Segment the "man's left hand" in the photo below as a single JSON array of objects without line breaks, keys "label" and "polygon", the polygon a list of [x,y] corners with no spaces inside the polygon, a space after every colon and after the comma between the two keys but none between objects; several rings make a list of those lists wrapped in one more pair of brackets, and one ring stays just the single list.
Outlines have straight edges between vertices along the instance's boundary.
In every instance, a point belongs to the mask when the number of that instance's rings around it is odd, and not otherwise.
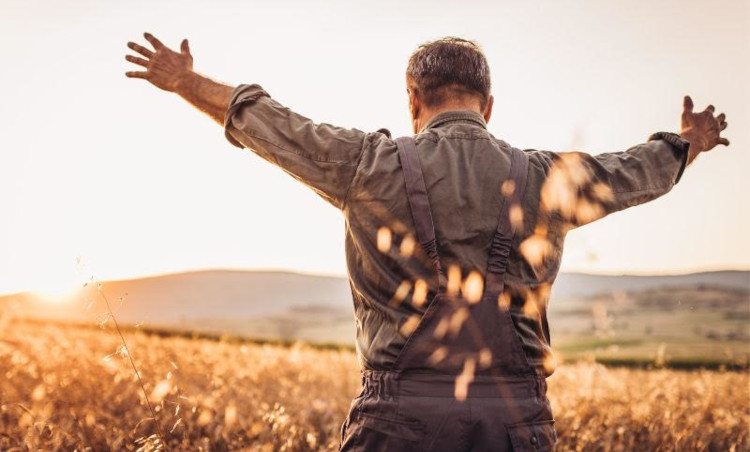
[{"label": "man's left hand", "polygon": [[729,140],[720,136],[720,134],[727,126],[726,117],[724,113],[714,116],[715,109],[713,105],[708,105],[705,110],[697,113],[693,112],[693,102],[690,96],[685,96],[683,105],[681,136],[690,142],[690,157],[689,161],[695,158],[699,153],[709,151],[719,144],[729,146]]}]

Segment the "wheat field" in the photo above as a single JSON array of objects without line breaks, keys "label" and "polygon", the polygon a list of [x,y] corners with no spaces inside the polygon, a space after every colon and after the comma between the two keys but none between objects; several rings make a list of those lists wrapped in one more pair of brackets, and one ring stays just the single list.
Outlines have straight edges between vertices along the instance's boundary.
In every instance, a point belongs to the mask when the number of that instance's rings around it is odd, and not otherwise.
[{"label": "wheat field", "polygon": [[[158,426],[170,450],[213,451],[239,450],[262,451],[312,451],[337,450],[341,427],[352,397],[360,392],[360,379],[355,354],[350,350],[320,349],[301,344],[286,346],[151,335],[135,330],[124,332],[130,349],[123,349],[119,337],[112,329],[14,321],[0,329],[0,451],[64,451],[153,450],[161,448],[154,424],[127,354],[131,353],[158,417]],[[604,367],[593,363],[562,364],[549,380],[549,394],[555,414],[560,451],[742,451],[750,449],[750,380],[746,372],[643,370]]]}]

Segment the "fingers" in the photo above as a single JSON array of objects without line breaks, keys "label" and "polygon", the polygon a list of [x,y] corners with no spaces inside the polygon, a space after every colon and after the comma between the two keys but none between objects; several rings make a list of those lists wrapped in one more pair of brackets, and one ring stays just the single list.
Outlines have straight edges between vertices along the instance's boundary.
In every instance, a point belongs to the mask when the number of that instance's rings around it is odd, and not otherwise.
[{"label": "fingers", "polygon": [[[720,113],[718,116],[714,117],[715,107],[712,105],[708,105],[703,112],[693,115],[694,104],[690,96],[686,95],[683,100],[683,126],[688,116],[704,118],[700,121],[715,121],[715,124],[718,124],[719,131],[722,131],[726,129],[728,125],[725,113]],[[728,138],[718,137],[718,143],[729,147],[729,142]]]},{"label": "fingers", "polygon": [[147,72],[129,71],[131,72],[126,72],[125,75],[130,78],[138,78],[147,79]]},{"label": "fingers", "polygon": [[140,65],[144,67],[148,67],[149,63],[149,61],[141,58],[129,55],[126,55],[125,58],[127,61]]},{"label": "fingers", "polygon": [[189,44],[187,39],[184,39],[181,44],[181,53],[189,55],[190,53]]},{"label": "fingers", "polygon": [[162,42],[152,35],[150,33],[146,32],[144,35],[145,39],[148,40],[157,51],[164,47],[165,47]]},{"label": "fingers", "polygon": [[686,95],[684,98],[683,104],[684,112],[687,113],[692,113],[693,111],[694,105],[692,100],[690,96]]},{"label": "fingers", "polygon": [[728,124],[725,119],[726,119],[726,117],[725,113],[720,113],[716,118],[717,121],[719,125],[719,129],[720,131],[725,130]]},{"label": "fingers", "polygon": [[127,45],[129,48],[135,51],[148,58],[152,57],[154,53],[144,47],[137,44],[133,42],[128,42]]}]

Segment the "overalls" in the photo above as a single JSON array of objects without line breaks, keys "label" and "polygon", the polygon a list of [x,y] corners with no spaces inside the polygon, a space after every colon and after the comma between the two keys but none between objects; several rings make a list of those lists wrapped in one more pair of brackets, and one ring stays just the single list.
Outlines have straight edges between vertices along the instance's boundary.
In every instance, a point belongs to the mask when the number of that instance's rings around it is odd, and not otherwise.
[{"label": "overalls", "polygon": [[523,198],[529,157],[513,147],[510,168],[511,194],[503,200],[498,227],[492,242],[482,296],[469,299],[465,294],[447,292],[447,280],[440,263],[433,221],[419,158],[412,138],[403,137],[396,140],[410,207],[418,239],[437,271],[440,287],[390,370],[362,370],[362,393],[353,400],[347,417],[341,428],[340,451],[552,451],[557,438],[550,403],[546,396],[546,380],[527,361],[509,311],[509,298],[504,295],[504,280],[514,229],[509,215],[511,206],[518,205]]}]

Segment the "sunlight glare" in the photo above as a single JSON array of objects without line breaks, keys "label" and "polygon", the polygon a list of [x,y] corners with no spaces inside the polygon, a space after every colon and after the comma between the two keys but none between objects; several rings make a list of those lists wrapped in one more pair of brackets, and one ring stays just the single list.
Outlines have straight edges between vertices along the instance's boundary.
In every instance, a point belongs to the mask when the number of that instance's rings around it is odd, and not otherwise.
[{"label": "sunlight glare", "polygon": [[46,303],[57,304],[61,304],[72,301],[81,289],[81,285],[74,282],[66,281],[55,281],[37,285],[36,289],[32,291],[33,295],[38,299]]}]

